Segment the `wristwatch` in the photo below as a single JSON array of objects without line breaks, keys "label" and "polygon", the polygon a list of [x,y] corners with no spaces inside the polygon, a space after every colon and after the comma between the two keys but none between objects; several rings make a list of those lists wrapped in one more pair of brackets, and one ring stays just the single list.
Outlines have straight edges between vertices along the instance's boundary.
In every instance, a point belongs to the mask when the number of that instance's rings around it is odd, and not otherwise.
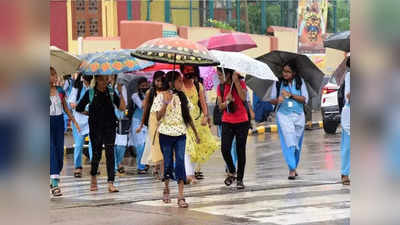
[{"label": "wristwatch", "polygon": [[289,98],[292,99],[293,99],[293,94],[290,94]]}]

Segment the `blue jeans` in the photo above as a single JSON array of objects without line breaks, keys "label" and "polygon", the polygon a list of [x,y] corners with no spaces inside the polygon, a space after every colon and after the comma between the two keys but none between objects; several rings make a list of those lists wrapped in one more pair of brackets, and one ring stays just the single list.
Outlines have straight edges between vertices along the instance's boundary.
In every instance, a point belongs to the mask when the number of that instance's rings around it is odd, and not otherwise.
[{"label": "blue jeans", "polygon": [[349,175],[350,171],[350,142],[351,139],[349,134],[343,129],[342,128],[342,133],[341,152],[341,174],[347,176]]},{"label": "blue jeans", "polygon": [[114,148],[115,160],[115,171],[117,171],[120,163],[123,161],[126,149],[126,146],[117,145],[116,144]]},{"label": "blue jeans", "polygon": [[63,167],[64,151],[64,122],[63,115],[58,115],[60,116],[50,116],[50,176],[55,179],[58,178]]},{"label": "blue jeans", "polygon": [[[232,143],[231,152],[232,159],[234,163],[236,169],[237,167],[237,160],[236,143],[236,138],[234,138]],[[218,128],[218,136],[221,137],[222,130],[222,126],[220,125],[216,128]],[[227,169],[227,166],[226,167]]]},{"label": "blue jeans", "polygon": [[[85,137],[89,135],[80,135],[74,124],[72,124],[72,131],[75,144],[74,151],[74,166],[77,170],[77,168],[82,168],[82,154],[83,146],[85,141]],[[92,146],[90,140],[89,142],[89,155],[91,161],[92,159]]]},{"label": "blue jeans", "polygon": [[145,143],[141,144],[143,145],[135,146],[135,147],[137,155],[136,154],[137,169],[140,170],[145,170],[145,168],[146,168],[144,164],[141,164],[141,161],[145,146]]},{"label": "blue jeans", "polygon": [[[179,183],[182,179],[182,181],[186,182],[186,176],[184,160],[185,154],[186,139],[186,135],[178,136],[171,136],[160,134],[159,135],[160,146],[163,154],[164,160],[164,176],[163,181],[171,179],[175,179]],[[176,165],[174,170],[174,163],[173,156],[175,155]],[[175,176],[173,175],[175,171]],[[175,150],[175,154],[174,153]]]}]

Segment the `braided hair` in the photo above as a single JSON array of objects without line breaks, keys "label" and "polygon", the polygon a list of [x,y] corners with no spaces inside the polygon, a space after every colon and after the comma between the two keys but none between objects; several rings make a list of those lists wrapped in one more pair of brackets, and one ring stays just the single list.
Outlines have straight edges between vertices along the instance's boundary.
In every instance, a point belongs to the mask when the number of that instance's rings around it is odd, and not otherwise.
[{"label": "braided hair", "polygon": [[144,123],[147,127],[148,126],[150,111],[151,107],[153,104],[154,100],[157,95],[157,88],[155,84],[155,82],[156,80],[161,78],[163,85],[163,86],[161,89],[161,91],[168,89],[166,88],[165,75],[164,77],[165,73],[162,71],[156,71],[153,76],[153,79],[151,87],[149,91],[149,97],[144,116]]}]

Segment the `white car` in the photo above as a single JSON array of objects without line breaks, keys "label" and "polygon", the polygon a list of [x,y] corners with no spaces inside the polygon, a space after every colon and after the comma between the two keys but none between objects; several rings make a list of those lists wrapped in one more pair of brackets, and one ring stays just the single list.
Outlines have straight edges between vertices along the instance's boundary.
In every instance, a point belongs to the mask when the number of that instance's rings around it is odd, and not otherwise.
[{"label": "white car", "polygon": [[321,112],[323,120],[323,127],[326,133],[331,134],[335,134],[338,126],[340,122],[340,114],[337,95],[339,87],[336,82],[335,76],[331,76],[329,79],[328,83],[322,88],[321,101]]}]

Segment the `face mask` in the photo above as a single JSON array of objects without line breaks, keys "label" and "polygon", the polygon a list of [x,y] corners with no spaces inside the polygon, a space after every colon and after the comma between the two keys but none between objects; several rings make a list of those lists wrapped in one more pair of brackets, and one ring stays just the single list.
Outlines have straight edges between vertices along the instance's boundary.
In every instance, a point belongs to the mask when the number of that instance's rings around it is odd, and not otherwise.
[{"label": "face mask", "polygon": [[188,73],[184,75],[186,79],[193,79],[195,75],[196,74],[190,73]]},{"label": "face mask", "polygon": [[149,88],[140,88],[139,91],[143,93],[146,93]]}]

